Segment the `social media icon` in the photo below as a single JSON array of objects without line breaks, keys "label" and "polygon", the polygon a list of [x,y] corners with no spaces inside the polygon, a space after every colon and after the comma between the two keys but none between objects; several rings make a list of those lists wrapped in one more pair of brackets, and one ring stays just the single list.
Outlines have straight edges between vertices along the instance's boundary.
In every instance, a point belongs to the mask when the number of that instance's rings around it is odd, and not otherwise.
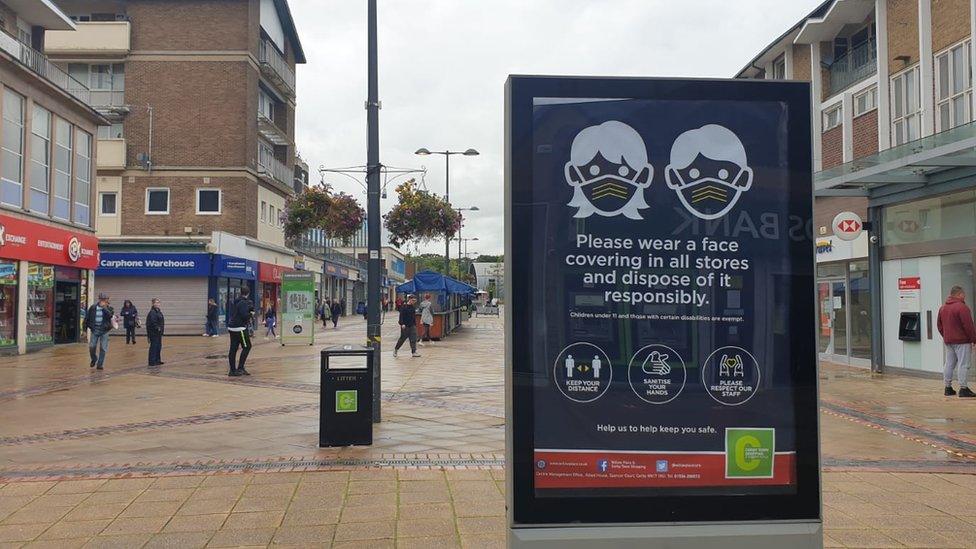
[{"label": "social media icon", "polygon": [[661,473],[665,473],[668,471],[669,465],[667,460],[656,460],[656,472]]},{"label": "social media icon", "polygon": [[597,465],[598,467],[598,471],[603,473],[608,472],[609,468],[609,462],[607,459],[603,459],[598,461]]}]

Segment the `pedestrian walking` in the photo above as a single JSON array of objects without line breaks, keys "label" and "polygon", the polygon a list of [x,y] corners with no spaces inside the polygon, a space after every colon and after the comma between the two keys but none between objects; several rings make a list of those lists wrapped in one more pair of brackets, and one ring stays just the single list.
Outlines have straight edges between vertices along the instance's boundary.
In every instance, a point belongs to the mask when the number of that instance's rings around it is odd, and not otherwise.
[{"label": "pedestrian walking", "polygon": [[123,307],[120,313],[125,331],[126,335],[126,344],[135,344],[136,340],[135,329],[141,325],[139,319],[137,309],[129,299],[124,300]]},{"label": "pedestrian walking", "polygon": [[403,304],[403,298],[400,296],[398,294],[394,302],[395,310],[399,311]]},{"label": "pedestrian walking", "polygon": [[427,342],[431,342],[430,333],[431,327],[434,321],[432,310],[431,294],[427,292],[424,296],[424,300],[420,303],[419,307],[421,316],[421,322],[423,326],[423,332],[422,341]]},{"label": "pedestrian walking", "polygon": [[953,374],[956,373],[959,385],[958,396],[966,398],[976,397],[976,393],[968,388],[967,380],[971,357],[971,351],[976,342],[976,327],[974,327],[972,312],[965,302],[965,291],[959,286],[953,286],[945,303],[939,310],[937,322],[938,330],[943,339],[945,347],[944,383],[945,387],[944,396],[953,396],[957,394],[952,385]]},{"label": "pedestrian walking", "polygon": [[210,298],[208,302],[206,317],[206,331],[205,336],[218,337],[218,320],[219,308],[214,299]]},{"label": "pedestrian walking", "polygon": [[[254,315],[254,304],[250,297],[250,290],[248,286],[242,286],[240,295],[234,302],[229,311],[228,332],[230,336],[229,361],[229,376],[251,375],[245,368],[245,363],[252,345],[250,329]],[[240,349],[240,356],[238,357],[238,349]]]},{"label": "pedestrian walking", "polygon": [[400,348],[406,340],[409,340],[411,351],[411,356],[416,357],[421,356],[417,352],[417,338],[416,315],[416,297],[409,295],[405,304],[401,306],[399,317],[400,335],[394,349],[393,356],[397,357]]},{"label": "pedestrian walking", "polygon": [[342,314],[343,308],[343,304],[338,300],[332,301],[330,312],[333,328],[337,329],[337,325],[339,318]]},{"label": "pedestrian walking", "polygon": [[164,334],[164,316],[160,307],[161,303],[159,298],[153,298],[151,302],[151,309],[146,318],[146,327],[149,343],[148,366],[159,366],[164,364],[161,357],[162,338]]},{"label": "pedestrian walking", "polygon": [[320,309],[320,317],[323,324],[323,328],[327,328],[329,320],[331,319],[331,303],[329,299],[325,299],[322,303]]},{"label": "pedestrian walking", "polygon": [[271,305],[266,311],[264,321],[266,329],[266,337],[272,337],[277,338],[276,329],[277,315],[276,310],[274,305]]},{"label": "pedestrian walking", "polygon": [[109,346],[109,333],[115,326],[117,321],[114,320],[114,311],[110,304],[110,297],[104,293],[100,293],[96,304],[91,305],[88,310],[84,322],[83,329],[91,332],[89,337],[90,367],[94,367],[98,370],[103,370],[104,362]]},{"label": "pedestrian walking", "polygon": [[339,313],[341,316],[345,316],[347,311],[346,306],[346,301],[344,298],[339,300]]}]

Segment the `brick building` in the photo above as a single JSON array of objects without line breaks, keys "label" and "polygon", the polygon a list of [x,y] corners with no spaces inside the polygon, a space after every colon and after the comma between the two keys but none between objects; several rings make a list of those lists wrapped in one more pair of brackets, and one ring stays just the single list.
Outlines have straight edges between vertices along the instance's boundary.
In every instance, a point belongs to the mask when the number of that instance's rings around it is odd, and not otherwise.
[{"label": "brick building", "polygon": [[69,17],[50,2],[7,1],[0,1],[0,108],[3,132],[0,141],[0,352],[24,352],[53,344],[77,342],[93,288],[93,271],[98,265],[98,244],[95,236],[93,208],[96,196],[93,183],[96,161],[95,137],[98,126],[107,121],[90,106],[90,91],[48,60],[40,51],[48,33],[72,34],[77,31]]},{"label": "brick building", "polygon": [[[304,167],[295,161],[295,66],[306,61],[287,0],[63,0],[58,3],[74,22],[77,32],[48,32],[43,49],[65,72],[92,90],[92,103],[110,122],[97,130],[99,158],[95,220],[103,254],[98,284],[118,299],[131,298],[142,312],[148,309],[150,298],[158,294],[168,306],[167,325],[170,333],[200,333],[208,296],[222,307],[248,285],[266,306],[275,301],[280,290],[280,272],[305,267],[305,259],[285,245],[282,216],[287,198],[296,191],[295,177]],[[183,265],[168,269],[150,269],[150,265]]]},{"label": "brick building", "polygon": [[[976,0],[827,0],[770,44],[735,76],[742,78],[806,80],[812,84],[815,208],[813,231],[817,240],[820,350],[824,358],[882,369],[903,369],[936,376],[941,369],[944,348],[933,321],[950,287],[960,285],[973,295],[976,250],[976,127],[973,123],[973,37],[976,32]],[[854,210],[871,226],[854,242],[842,242],[830,230],[835,213]]]}]

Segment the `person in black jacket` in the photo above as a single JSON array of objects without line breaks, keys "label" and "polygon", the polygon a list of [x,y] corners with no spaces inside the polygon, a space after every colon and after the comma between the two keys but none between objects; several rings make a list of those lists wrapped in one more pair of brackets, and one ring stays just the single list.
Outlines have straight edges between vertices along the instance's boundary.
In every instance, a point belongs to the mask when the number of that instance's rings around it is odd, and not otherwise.
[{"label": "person in black jacket", "polygon": [[214,299],[210,298],[208,302],[206,317],[206,332],[203,336],[218,337],[218,315],[219,309]]},{"label": "person in black jacket", "polygon": [[98,302],[89,307],[83,325],[83,329],[92,331],[89,337],[90,366],[102,371],[109,344],[109,333],[113,328],[112,322],[114,315],[114,310],[109,304],[109,296],[101,292],[98,297]]},{"label": "person in black jacket", "polygon": [[123,324],[126,334],[126,344],[136,344],[136,338],[135,331],[138,319],[138,312],[136,308],[130,300],[125,300],[120,315],[123,320]]},{"label": "person in black jacket", "polygon": [[410,295],[404,305],[400,308],[398,321],[401,331],[399,338],[394,349],[393,356],[396,357],[400,348],[408,338],[411,349],[411,356],[416,357],[420,356],[417,352],[417,343],[416,312],[416,296]]},{"label": "person in black jacket", "polygon": [[331,319],[334,328],[337,328],[337,324],[340,316],[343,314],[344,310],[342,303],[338,300],[334,300],[331,305]]},{"label": "person in black jacket", "polygon": [[[249,331],[254,315],[254,304],[250,297],[250,290],[249,286],[242,286],[239,298],[233,303],[228,312],[229,318],[227,324],[230,337],[230,347],[228,356],[229,362],[229,376],[251,375],[245,368],[245,362],[252,346],[251,335]],[[237,354],[238,348],[242,349],[238,358]]]},{"label": "person in black jacket", "polygon": [[148,366],[157,366],[165,364],[161,360],[161,351],[162,339],[164,332],[164,317],[160,307],[160,300],[157,298],[153,298],[151,304],[151,309],[146,318],[146,328],[149,341],[149,345]]}]

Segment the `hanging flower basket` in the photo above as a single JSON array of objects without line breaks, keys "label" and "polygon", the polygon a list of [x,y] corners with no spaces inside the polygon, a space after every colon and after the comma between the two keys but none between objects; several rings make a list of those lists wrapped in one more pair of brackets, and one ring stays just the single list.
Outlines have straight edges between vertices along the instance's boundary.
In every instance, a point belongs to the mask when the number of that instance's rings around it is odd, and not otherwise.
[{"label": "hanging flower basket", "polygon": [[286,206],[285,231],[287,239],[294,239],[302,236],[311,229],[322,229],[328,237],[347,241],[359,231],[365,218],[365,212],[352,195],[344,193],[333,193],[328,185],[317,187],[310,187],[300,194],[288,199]]},{"label": "hanging flower basket", "polygon": [[445,199],[418,187],[415,180],[410,179],[397,187],[398,202],[384,217],[384,223],[389,233],[391,243],[398,247],[410,241],[421,243],[436,239],[453,237],[461,227],[462,219],[461,213],[453,209]]}]

